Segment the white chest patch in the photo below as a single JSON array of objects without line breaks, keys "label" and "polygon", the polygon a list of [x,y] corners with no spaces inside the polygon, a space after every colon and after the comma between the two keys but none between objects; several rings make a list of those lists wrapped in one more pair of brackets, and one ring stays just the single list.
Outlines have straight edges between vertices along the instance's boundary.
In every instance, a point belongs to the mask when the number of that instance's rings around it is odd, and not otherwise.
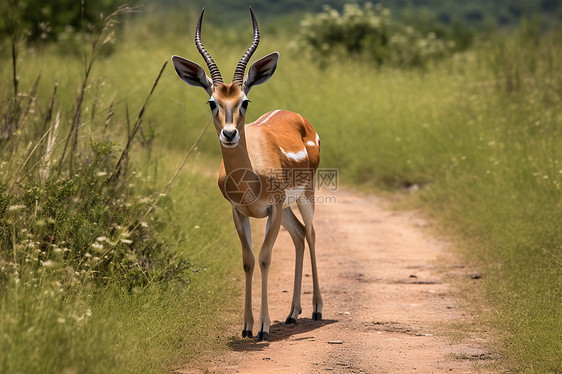
[{"label": "white chest patch", "polygon": [[280,149],[283,153],[288,158],[295,161],[301,161],[307,158],[308,154],[305,147],[303,150],[296,152],[286,152],[281,146]]}]

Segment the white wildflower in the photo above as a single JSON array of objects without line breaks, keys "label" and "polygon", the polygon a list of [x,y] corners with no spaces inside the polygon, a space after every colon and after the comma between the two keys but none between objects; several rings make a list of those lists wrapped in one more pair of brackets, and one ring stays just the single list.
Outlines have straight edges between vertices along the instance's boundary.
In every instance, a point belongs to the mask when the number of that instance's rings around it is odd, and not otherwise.
[{"label": "white wildflower", "polygon": [[126,239],[121,239],[121,242],[125,244],[132,244],[133,242],[132,240]]},{"label": "white wildflower", "polygon": [[12,205],[8,207],[8,211],[17,211],[22,209],[25,208],[25,205],[17,204],[19,205]]}]

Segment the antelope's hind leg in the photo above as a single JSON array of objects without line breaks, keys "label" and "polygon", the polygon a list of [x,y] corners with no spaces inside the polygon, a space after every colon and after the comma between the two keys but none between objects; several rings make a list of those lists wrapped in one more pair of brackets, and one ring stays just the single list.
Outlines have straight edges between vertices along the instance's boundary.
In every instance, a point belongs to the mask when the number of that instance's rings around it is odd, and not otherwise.
[{"label": "antelope's hind leg", "polygon": [[291,306],[291,310],[285,322],[287,324],[296,324],[298,316],[302,311],[301,304],[301,286],[302,282],[303,260],[304,251],[305,227],[298,219],[292,211],[291,207],[288,207],[283,210],[282,224],[289,233],[295,246],[296,255],[293,297]]},{"label": "antelope's hind leg", "polygon": [[254,269],[255,261],[251,246],[251,230],[249,218],[240,213],[236,208],[233,208],[233,218],[237,232],[239,236],[242,247],[243,255],[243,267],[245,274],[245,298],[244,321],[244,325],[242,333],[242,337],[253,338],[252,330],[254,322],[252,310],[252,278]]},{"label": "antelope's hind leg", "polygon": [[314,206],[314,190],[311,191],[305,191],[305,199],[300,200],[297,202],[298,208],[302,216],[304,222],[306,239],[310,251],[313,282],[313,307],[312,320],[322,320],[322,307],[323,305],[320,291],[315,250],[315,231],[313,226]]}]

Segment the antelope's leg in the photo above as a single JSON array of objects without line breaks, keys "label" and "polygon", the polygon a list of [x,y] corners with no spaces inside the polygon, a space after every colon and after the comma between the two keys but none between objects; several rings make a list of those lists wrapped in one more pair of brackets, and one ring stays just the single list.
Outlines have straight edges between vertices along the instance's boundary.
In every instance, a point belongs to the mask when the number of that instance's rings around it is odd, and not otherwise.
[{"label": "antelope's leg", "polygon": [[258,340],[268,340],[269,336],[270,320],[268,309],[268,274],[271,261],[272,249],[280,229],[282,218],[282,205],[271,206],[266,228],[265,238],[259,253],[259,262],[262,278],[262,295],[260,315],[258,324],[259,328],[257,336]]},{"label": "antelope's leg", "polygon": [[243,255],[243,267],[245,274],[245,298],[244,321],[244,325],[242,333],[242,337],[252,337],[252,331],[254,320],[252,310],[252,278],[254,269],[255,261],[251,246],[251,230],[249,218],[240,213],[236,208],[233,208],[233,218],[242,247]]},{"label": "antelope's leg", "polygon": [[313,309],[312,320],[322,320],[322,298],[321,296],[318,278],[316,257],[315,252],[315,231],[313,226],[314,206],[314,192],[312,191],[306,195],[306,199],[298,203],[298,207],[304,222],[307,242],[310,250],[312,270],[313,282]]},{"label": "antelope's leg", "polygon": [[301,287],[302,281],[303,261],[304,249],[305,227],[294,214],[291,208],[289,207],[283,209],[282,224],[289,233],[295,246],[296,255],[293,297],[291,306],[291,310],[285,322],[288,324],[296,324],[298,316],[302,312],[301,303]]}]

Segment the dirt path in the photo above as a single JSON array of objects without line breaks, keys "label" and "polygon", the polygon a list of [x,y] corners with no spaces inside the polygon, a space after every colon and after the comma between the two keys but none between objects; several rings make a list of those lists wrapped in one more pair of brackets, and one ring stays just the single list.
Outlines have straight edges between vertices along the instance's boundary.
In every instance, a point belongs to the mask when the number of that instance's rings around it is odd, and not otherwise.
[{"label": "dirt path", "polygon": [[[220,373],[312,373],[316,372],[347,373],[465,373],[484,372],[480,365],[493,357],[484,348],[471,317],[460,308],[456,289],[446,282],[451,276],[462,277],[477,286],[478,279],[471,279],[470,270],[446,256],[446,244],[427,235],[426,222],[410,212],[396,212],[383,209],[378,198],[340,190],[335,196],[337,203],[317,205],[316,217],[317,251],[321,286],[324,301],[323,322],[311,321],[311,298],[312,284],[308,252],[305,256],[303,287],[303,313],[297,325],[283,325],[290,308],[294,265],[294,251],[289,235],[285,232],[281,233],[274,249],[270,283],[270,314],[273,321],[270,342],[260,342],[236,337],[241,328],[233,327],[232,352],[206,363],[204,371]],[[254,312],[257,321],[260,297],[259,276],[254,276]],[[257,237],[253,246],[259,248]]]}]

